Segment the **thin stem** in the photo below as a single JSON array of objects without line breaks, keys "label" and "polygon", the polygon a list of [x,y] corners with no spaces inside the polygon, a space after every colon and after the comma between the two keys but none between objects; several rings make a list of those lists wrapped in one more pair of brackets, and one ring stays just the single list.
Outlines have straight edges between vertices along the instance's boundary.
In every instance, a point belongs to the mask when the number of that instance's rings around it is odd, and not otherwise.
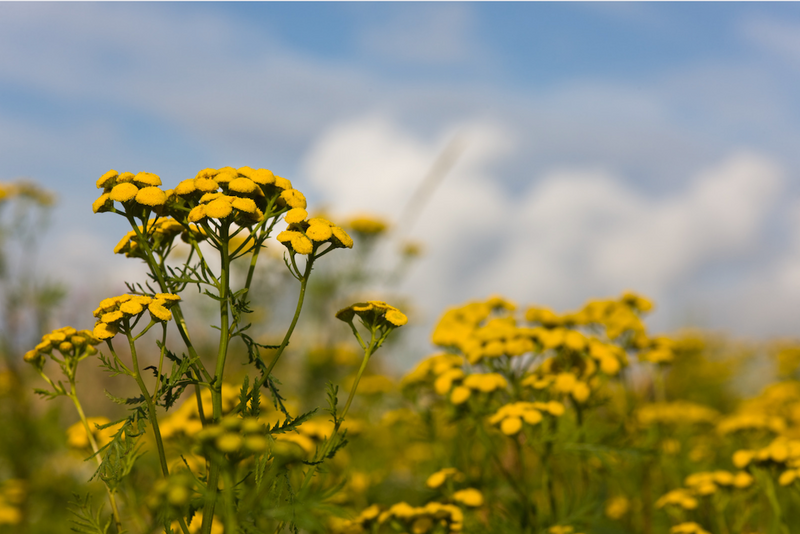
[{"label": "thin stem", "polygon": [[[192,344],[188,334],[188,329],[182,314],[180,303],[176,302],[171,309],[178,330],[194,362],[192,365],[198,372],[198,376],[201,371],[209,383],[212,378],[204,366]],[[129,222],[133,228],[139,239],[139,243],[145,251],[146,261],[151,272],[156,278],[162,292],[167,293],[171,291],[166,282],[163,271],[159,268],[147,239],[142,233],[132,216],[127,216]]]},{"label": "thin stem", "polygon": [[138,359],[134,341],[129,332],[126,332],[126,336],[129,341],[129,344],[134,372],[134,377],[145,399],[153,429],[154,436],[156,441],[159,457],[162,473],[165,477],[169,476],[169,471],[167,466],[165,453],[158,423],[157,415],[153,401],[142,378],[139,368]]},{"label": "thin stem", "polygon": [[[75,386],[74,377],[70,377],[70,383],[71,391],[69,396],[73,402],[84,427],[96,461],[99,467],[102,465],[102,460],[98,454],[99,448],[87,420],[86,416],[78,399]],[[104,482],[108,495],[113,517],[117,532],[122,533],[122,525],[114,493],[107,483]]]},{"label": "thin stem", "polygon": [[163,323],[163,330],[161,348],[158,366],[156,376],[156,381],[153,396],[157,401],[159,396],[159,392],[162,373],[163,362],[166,349],[166,338],[167,330],[166,323]]},{"label": "thin stem", "polygon": [[[214,376],[211,389],[213,413],[213,421],[219,421],[222,416],[222,400],[221,395],[223,376],[230,335],[229,326],[229,310],[230,258],[227,245],[229,238],[229,223],[220,226],[220,239],[224,245],[219,247],[221,262],[221,270],[219,291],[220,315],[220,338]],[[207,492],[201,529],[202,534],[210,534],[219,483],[220,469],[218,463],[212,462],[209,472],[207,483]]]}]

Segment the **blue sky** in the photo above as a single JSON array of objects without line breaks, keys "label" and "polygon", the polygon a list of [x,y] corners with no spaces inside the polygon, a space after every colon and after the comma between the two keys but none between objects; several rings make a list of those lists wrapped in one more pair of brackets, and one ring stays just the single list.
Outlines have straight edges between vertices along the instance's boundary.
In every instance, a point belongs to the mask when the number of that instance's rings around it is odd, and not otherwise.
[{"label": "blue sky", "polygon": [[137,274],[130,262],[103,256],[126,230],[123,221],[91,214],[95,179],[110,168],[158,173],[168,187],[208,166],[263,166],[291,179],[313,202],[343,216],[362,210],[394,218],[439,153],[457,136],[465,144],[463,155],[430,200],[411,236],[427,243],[428,251],[402,289],[419,303],[419,323],[429,325],[445,306],[501,292],[523,304],[536,303],[567,310],[591,297],[612,295],[631,287],[654,297],[660,306],[651,320],[655,328],[668,330],[692,323],[749,336],[796,335],[800,306],[800,52],[800,4],[781,3],[0,3],[0,181],[30,176],[58,193],[60,200],[48,246],[61,261],[38,266],[43,272],[71,281],[77,294],[83,279],[114,287],[120,273]]}]

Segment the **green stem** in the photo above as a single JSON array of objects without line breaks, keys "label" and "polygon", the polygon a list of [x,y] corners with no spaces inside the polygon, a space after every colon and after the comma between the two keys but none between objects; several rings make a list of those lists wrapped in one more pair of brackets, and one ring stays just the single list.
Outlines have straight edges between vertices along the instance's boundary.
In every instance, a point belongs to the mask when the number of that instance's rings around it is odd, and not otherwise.
[{"label": "green stem", "polygon": [[[126,323],[126,336],[129,342],[130,349],[133,367],[133,375],[141,391],[146,403],[150,420],[152,424],[153,432],[157,447],[161,470],[164,478],[169,477],[169,472],[166,460],[166,456],[158,421],[156,409],[152,398],[149,393],[141,375],[134,340]],[[189,534],[188,527],[182,517],[179,517],[179,524],[184,534]]]},{"label": "green stem", "polygon": [[233,478],[229,470],[225,469],[222,474],[224,487],[223,492],[224,503],[226,512],[225,525],[225,531],[234,533],[238,532],[237,520],[235,511]]},{"label": "green stem", "polygon": [[[99,448],[89,425],[87,419],[77,396],[74,380],[74,377],[70,377],[70,383],[71,391],[69,396],[73,402],[84,427],[96,461],[99,467],[102,463],[99,453],[98,455]],[[122,533],[122,525],[114,493],[107,483],[104,483],[107,491],[117,533]]]},{"label": "green stem", "polygon": [[[197,372],[198,375],[203,374],[207,381],[211,381],[212,377],[205,368],[190,340],[187,326],[182,314],[182,310],[178,301],[171,308],[175,323],[182,338],[194,362],[192,366]],[[132,216],[128,216],[128,220],[137,235],[139,242],[146,254],[146,261],[151,272],[156,278],[162,292],[169,293],[170,289],[166,282],[162,269],[159,268],[147,239],[142,233]]]},{"label": "green stem", "polygon": [[[229,295],[230,273],[230,258],[228,249],[229,225],[227,223],[220,226],[220,239],[223,244],[220,248],[221,268],[219,292],[220,314],[220,338],[217,357],[211,391],[212,396],[213,420],[218,423],[222,416],[222,399],[221,394],[224,370],[230,334],[229,327]],[[201,528],[201,534],[209,534],[211,530],[213,515],[217,497],[220,473],[220,466],[215,462],[211,462],[207,483],[207,491],[203,514],[203,520]]]},{"label": "green stem", "polygon": [[126,331],[126,336],[129,341],[129,345],[132,359],[134,378],[141,391],[147,405],[149,417],[152,423],[153,431],[157,446],[162,474],[166,477],[169,475],[163,443],[161,437],[156,411],[153,401],[142,378],[138,362],[138,358],[135,345],[129,331]]}]

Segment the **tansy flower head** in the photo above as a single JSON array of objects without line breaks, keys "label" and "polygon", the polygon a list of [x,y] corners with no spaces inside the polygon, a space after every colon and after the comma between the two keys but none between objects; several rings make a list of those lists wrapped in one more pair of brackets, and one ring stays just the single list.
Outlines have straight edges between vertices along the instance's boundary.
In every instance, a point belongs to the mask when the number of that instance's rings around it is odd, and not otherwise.
[{"label": "tansy flower head", "polygon": [[136,185],[140,187],[155,186],[160,186],[162,183],[160,177],[152,173],[146,172],[139,172],[134,176],[133,181]]},{"label": "tansy flower head", "polygon": [[139,190],[136,186],[131,183],[122,183],[113,187],[109,195],[112,200],[123,203],[135,198],[135,197]]},{"label": "tansy flower head", "polygon": [[24,360],[35,365],[42,365],[44,362],[44,355],[50,355],[53,350],[57,350],[66,358],[76,358],[81,359],[86,356],[94,354],[98,351],[93,347],[101,342],[99,339],[87,330],[81,330],[79,331],[72,327],[67,326],[55,330],[42,336],[42,341],[24,355]]},{"label": "tansy flower head", "polygon": [[345,322],[351,323],[356,314],[365,325],[393,328],[405,325],[408,319],[405,315],[396,308],[381,301],[369,301],[361,303],[356,303],[337,312],[336,317]]},{"label": "tansy flower head", "polygon": [[157,187],[153,186],[145,187],[139,190],[135,197],[137,203],[150,207],[162,206],[166,202],[167,198],[165,193]]},{"label": "tansy flower head", "polygon": [[288,224],[300,223],[308,217],[308,213],[305,209],[301,208],[293,208],[286,213],[284,217],[284,221]]}]

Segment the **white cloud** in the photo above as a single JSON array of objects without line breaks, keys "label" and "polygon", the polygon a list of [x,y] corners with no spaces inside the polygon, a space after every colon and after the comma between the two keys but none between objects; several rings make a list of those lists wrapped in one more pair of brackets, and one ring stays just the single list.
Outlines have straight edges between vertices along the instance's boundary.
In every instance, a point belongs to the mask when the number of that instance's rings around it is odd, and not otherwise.
[{"label": "white cloud", "polygon": [[695,177],[688,188],[667,198],[656,198],[636,191],[619,178],[599,171],[555,171],[544,176],[525,198],[507,208],[518,213],[508,244],[498,253],[498,260],[477,276],[482,280],[504,280],[504,288],[532,300],[564,306],[575,306],[588,297],[612,295],[627,288],[643,291],[659,300],[670,300],[669,292],[682,282],[686,282],[700,270],[724,261],[733,261],[745,257],[762,236],[766,219],[775,203],[783,181],[781,170],[766,157],[746,153],[738,153]]}]

